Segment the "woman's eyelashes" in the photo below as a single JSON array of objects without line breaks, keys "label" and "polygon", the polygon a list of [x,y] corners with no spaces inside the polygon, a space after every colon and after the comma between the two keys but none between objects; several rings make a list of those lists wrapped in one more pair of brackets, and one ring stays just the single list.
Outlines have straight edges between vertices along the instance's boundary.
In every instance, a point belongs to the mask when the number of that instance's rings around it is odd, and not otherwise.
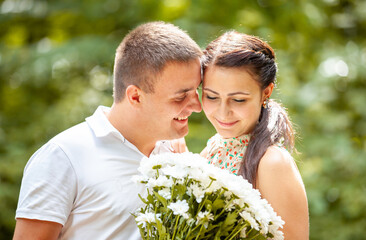
[{"label": "woman's eyelashes", "polygon": [[[246,99],[232,98],[231,100],[238,103],[241,103],[246,101]],[[211,96],[207,94],[203,95],[209,100],[215,100],[219,98],[215,96]]]},{"label": "woman's eyelashes", "polygon": [[212,100],[218,99],[216,98],[218,97],[210,96],[207,94],[205,95],[207,99]]}]

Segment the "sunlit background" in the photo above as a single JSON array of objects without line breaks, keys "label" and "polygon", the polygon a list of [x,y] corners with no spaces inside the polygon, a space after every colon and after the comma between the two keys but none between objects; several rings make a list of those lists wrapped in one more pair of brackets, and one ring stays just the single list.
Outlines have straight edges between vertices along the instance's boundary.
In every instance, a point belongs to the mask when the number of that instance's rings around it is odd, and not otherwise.
[{"label": "sunlit background", "polygon": [[[31,154],[53,136],[91,115],[98,105],[112,105],[112,72],[115,49],[128,31],[141,23],[154,20],[168,21],[184,29],[203,48],[212,40],[227,30],[232,29],[257,36],[269,42],[276,52],[279,69],[277,89],[273,97],[286,106],[298,132],[297,145],[298,152],[295,156],[306,186],[310,210],[310,231],[312,240],[325,240],[366,239],[366,50],[366,0],[247,0],[216,1],[212,0],[61,0],[57,1],[35,0],[0,0],[0,239],[11,239],[15,223],[14,217],[23,169]],[[199,153],[214,131],[202,113],[192,115],[190,122],[190,132],[186,139],[190,150]]]}]

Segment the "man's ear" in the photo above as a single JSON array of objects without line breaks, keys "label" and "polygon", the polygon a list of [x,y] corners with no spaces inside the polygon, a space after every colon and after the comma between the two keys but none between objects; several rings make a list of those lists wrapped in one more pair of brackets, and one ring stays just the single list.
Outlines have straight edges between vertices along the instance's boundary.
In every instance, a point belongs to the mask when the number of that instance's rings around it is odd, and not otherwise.
[{"label": "man's ear", "polygon": [[125,92],[125,96],[128,101],[131,105],[136,105],[140,103],[141,101],[141,96],[142,90],[138,87],[134,85],[128,85]]}]

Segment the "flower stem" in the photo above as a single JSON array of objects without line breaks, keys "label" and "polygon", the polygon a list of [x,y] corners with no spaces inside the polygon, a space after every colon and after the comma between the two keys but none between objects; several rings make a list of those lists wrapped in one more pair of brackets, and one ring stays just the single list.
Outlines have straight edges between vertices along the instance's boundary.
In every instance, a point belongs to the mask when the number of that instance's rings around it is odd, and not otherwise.
[{"label": "flower stem", "polygon": [[[188,237],[191,233],[191,232],[196,230],[200,225],[196,225],[193,229],[191,228],[190,228],[188,233],[186,237],[187,240],[188,238]],[[202,226],[201,225],[201,227],[202,227]]]},{"label": "flower stem", "polygon": [[231,203],[234,199],[231,199],[222,210],[219,214],[215,216],[215,220],[219,218],[226,210],[227,208]]},{"label": "flower stem", "polygon": [[196,239],[194,240],[198,240],[199,235],[200,236],[203,226],[202,224],[199,232],[197,235]]},{"label": "flower stem", "polygon": [[201,210],[205,204],[204,204],[208,196],[207,195],[206,193],[205,196],[203,200],[201,202],[198,209],[197,213],[195,217],[197,217],[198,214]]},{"label": "flower stem", "polygon": [[[227,238],[224,239],[226,240],[231,240],[239,233],[246,227],[249,225],[247,224],[246,224],[241,227],[235,232],[233,231]],[[234,232],[234,235],[233,233]]]},{"label": "flower stem", "polygon": [[213,179],[211,179],[211,181],[209,185],[208,185],[206,189],[208,189],[212,184],[215,180]]},{"label": "flower stem", "polygon": [[254,239],[261,234],[259,233],[258,233],[251,238],[248,240]]},{"label": "flower stem", "polygon": [[177,216],[176,222],[174,228],[174,232],[172,238],[172,240],[175,239],[175,235],[177,231],[177,227],[180,216]]}]

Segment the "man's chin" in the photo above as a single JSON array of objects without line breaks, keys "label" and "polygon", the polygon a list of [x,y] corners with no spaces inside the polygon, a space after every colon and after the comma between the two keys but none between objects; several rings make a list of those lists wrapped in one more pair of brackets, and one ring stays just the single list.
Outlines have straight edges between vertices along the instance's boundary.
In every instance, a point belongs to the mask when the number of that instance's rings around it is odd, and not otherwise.
[{"label": "man's chin", "polygon": [[185,137],[188,133],[188,126],[185,127],[177,130],[175,130],[175,133],[171,135],[171,136],[170,140],[177,139]]}]

